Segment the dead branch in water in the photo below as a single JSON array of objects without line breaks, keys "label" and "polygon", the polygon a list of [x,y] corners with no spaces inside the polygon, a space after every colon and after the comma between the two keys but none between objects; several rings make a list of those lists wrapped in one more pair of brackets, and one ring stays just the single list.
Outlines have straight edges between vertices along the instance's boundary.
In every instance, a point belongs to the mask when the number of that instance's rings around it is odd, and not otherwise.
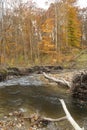
[{"label": "dead branch in water", "polygon": [[33,127],[38,128],[42,128],[46,126],[51,122],[57,122],[67,119],[66,116],[56,119],[48,118],[39,116],[38,114],[34,114],[30,117],[25,117],[22,119],[29,120],[31,124],[32,129]]},{"label": "dead branch in water", "polygon": [[63,99],[59,99],[62,105],[64,111],[68,120],[74,128],[76,130],[84,130],[84,128],[81,128],[73,118],[69,112]]},{"label": "dead branch in water", "polygon": [[52,77],[48,75],[44,72],[43,73],[44,77],[57,83],[63,86],[67,86],[67,87],[71,88],[71,83],[67,81],[64,79],[60,79]]},{"label": "dead branch in water", "polygon": [[48,118],[44,117],[43,119],[48,121],[55,122],[61,121],[67,119],[67,117],[66,116],[56,119]]},{"label": "dead branch in water", "polygon": [[[28,117],[23,117],[23,119],[30,120],[32,123],[32,118],[33,120],[34,122],[34,120],[40,122],[38,121],[43,121],[44,119],[44,121],[55,122],[61,121],[67,119],[67,117],[66,116],[59,118],[55,119],[51,118],[43,117],[37,115],[36,116]],[[37,118],[35,117],[37,116]],[[38,120],[38,119],[39,119],[40,120]]]},{"label": "dead branch in water", "polygon": [[31,128],[32,127],[36,126],[36,128],[41,128],[48,125],[50,122],[56,122],[61,121],[67,119],[74,128],[76,130],[84,130],[84,126],[82,129],[73,118],[67,108],[65,103],[63,99],[59,99],[62,105],[64,111],[66,115],[66,116],[59,118],[55,119],[43,117],[39,116],[41,115],[35,114],[34,114],[30,117],[24,117],[24,119],[26,119],[30,120],[31,124]]}]

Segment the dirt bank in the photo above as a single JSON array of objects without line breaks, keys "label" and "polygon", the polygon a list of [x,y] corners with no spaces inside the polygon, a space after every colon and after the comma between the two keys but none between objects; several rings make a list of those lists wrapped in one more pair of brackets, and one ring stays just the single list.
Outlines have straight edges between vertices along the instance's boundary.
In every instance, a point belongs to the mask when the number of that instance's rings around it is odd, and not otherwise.
[{"label": "dirt bank", "polygon": [[42,72],[51,73],[57,73],[62,70],[63,70],[63,67],[59,66],[33,66],[35,67],[27,68],[23,68],[19,67],[19,68],[14,67],[10,67],[3,69],[1,67],[0,72],[0,82],[5,80],[6,79],[12,78],[13,76],[13,78],[19,76],[25,76],[33,74],[42,74]]}]

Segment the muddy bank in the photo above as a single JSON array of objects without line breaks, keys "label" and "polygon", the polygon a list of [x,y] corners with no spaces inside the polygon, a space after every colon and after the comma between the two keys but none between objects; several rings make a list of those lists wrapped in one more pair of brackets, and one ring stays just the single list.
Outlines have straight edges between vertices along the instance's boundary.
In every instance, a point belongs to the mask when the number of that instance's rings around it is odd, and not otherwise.
[{"label": "muddy bank", "polygon": [[7,75],[7,70],[5,69],[1,69],[0,72],[0,82],[5,80],[8,74]]},{"label": "muddy bank", "polygon": [[35,67],[27,68],[21,68],[11,67],[3,69],[0,70],[0,82],[5,80],[6,79],[10,78],[11,76],[11,78],[14,77],[12,78],[19,76],[25,76],[33,74],[42,74],[42,72],[51,73],[57,73],[62,70],[63,70],[63,67],[59,66],[33,66]]},{"label": "muddy bank", "polygon": [[57,73],[62,70],[63,70],[63,67],[59,66],[33,66],[35,67],[27,68],[17,68],[13,67],[11,68],[7,68],[9,76],[10,75],[23,75],[36,74],[42,74],[42,72],[51,73]]}]

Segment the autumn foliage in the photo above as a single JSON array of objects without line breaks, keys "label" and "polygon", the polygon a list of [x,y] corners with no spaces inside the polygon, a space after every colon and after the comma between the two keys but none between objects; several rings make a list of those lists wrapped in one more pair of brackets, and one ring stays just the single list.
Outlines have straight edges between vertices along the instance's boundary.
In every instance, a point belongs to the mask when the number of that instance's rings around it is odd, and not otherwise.
[{"label": "autumn foliage", "polygon": [[0,64],[11,65],[19,65],[23,66],[24,65],[45,64],[53,64],[64,63],[64,61],[69,61],[75,53],[73,53],[73,50],[76,49],[79,51],[82,47],[81,43],[83,39],[82,38],[83,34],[82,27],[82,18],[80,14],[80,10],[78,8],[75,4],[76,0],[61,0],[61,1],[54,3],[52,3],[48,9],[49,10],[44,10],[36,7],[36,4],[31,1],[26,2],[28,3],[17,2],[19,3],[5,1],[4,6],[3,5],[3,1],[0,6],[1,11],[0,20]]}]

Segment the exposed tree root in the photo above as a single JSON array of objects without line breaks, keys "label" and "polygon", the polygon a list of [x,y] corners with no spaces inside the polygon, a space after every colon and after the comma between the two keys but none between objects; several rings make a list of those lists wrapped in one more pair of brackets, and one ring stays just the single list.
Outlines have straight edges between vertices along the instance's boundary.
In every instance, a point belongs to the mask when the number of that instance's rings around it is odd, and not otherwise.
[{"label": "exposed tree root", "polygon": [[81,102],[82,106],[83,105],[87,104],[87,72],[83,72],[85,73],[78,74],[75,76],[74,77],[72,81],[72,89],[71,87],[72,93],[72,97],[76,99],[77,101]]}]

